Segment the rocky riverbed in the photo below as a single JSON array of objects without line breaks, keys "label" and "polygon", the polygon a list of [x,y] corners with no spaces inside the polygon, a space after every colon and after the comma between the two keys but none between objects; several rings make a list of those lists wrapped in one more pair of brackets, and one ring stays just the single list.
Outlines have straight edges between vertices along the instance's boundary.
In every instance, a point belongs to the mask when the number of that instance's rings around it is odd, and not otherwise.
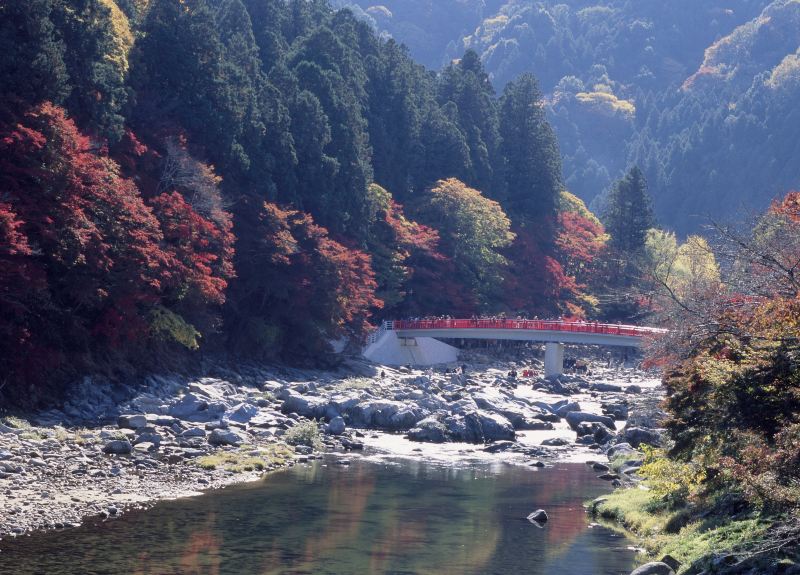
[{"label": "rocky riverbed", "polygon": [[[134,392],[88,379],[78,385],[62,408],[0,420],[0,537],[17,536],[36,530],[70,528],[89,518],[108,521],[130,509],[258,478],[265,473],[287,465],[302,464],[326,451],[342,454],[336,462],[347,465],[348,458],[386,454],[451,460],[489,458],[536,466],[564,460],[593,462],[599,476],[616,484],[632,480],[640,462],[637,446],[659,443],[659,380],[631,365],[610,367],[605,360],[588,361],[588,372],[551,379],[509,377],[510,370],[542,372],[540,361],[527,352],[517,351],[504,357],[473,352],[464,354],[465,373],[445,373],[441,370],[381,367],[352,358],[336,371],[242,368],[232,372],[220,370],[209,378],[150,377]],[[615,472],[605,462],[609,456],[619,463]]]}]

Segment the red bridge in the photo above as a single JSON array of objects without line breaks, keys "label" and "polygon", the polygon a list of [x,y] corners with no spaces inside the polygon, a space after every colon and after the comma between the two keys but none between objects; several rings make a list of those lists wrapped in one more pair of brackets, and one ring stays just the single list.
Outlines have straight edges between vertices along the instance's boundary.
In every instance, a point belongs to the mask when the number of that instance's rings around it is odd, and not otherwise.
[{"label": "red bridge", "polygon": [[547,343],[545,358],[545,370],[547,375],[554,375],[563,372],[564,344],[579,344],[638,347],[648,338],[663,334],[665,330],[655,328],[581,321],[504,319],[449,319],[386,321],[370,337],[364,354],[368,359],[389,365],[403,365],[408,364],[427,365],[457,361],[458,349],[436,340],[443,339],[475,339],[533,341]]},{"label": "red bridge", "polygon": [[[592,322],[553,320],[477,319],[439,319],[429,320],[409,320],[387,321],[382,328],[399,332],[423,330],[501,329],[506,330],[526,330],[573,333],[578,334],[593,334],[641,338],[651,335],[656,335],[665,331],[660,329],[619,324],[609,324]],[[460,338],[462,335],[453,335],[452,337]]]}]

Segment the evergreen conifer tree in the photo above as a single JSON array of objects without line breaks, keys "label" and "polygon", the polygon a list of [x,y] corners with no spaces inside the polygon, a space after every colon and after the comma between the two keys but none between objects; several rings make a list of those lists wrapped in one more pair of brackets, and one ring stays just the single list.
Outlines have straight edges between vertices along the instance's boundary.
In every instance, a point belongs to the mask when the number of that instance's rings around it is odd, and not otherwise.
[{"label": "evergreen conifer tree", "polygon": [[500,199],[506,210],[521,225],[535,223],[543,228],[540,236],[552,239],[559,196],[562,189],[561,162],[556,138],[546,118],[541,94],[534,76],[525,74],[505,87],[500,106],[500,133],[502,137],[501,151],[504,162],[502,167],[504,186]]},{"label": "evergreen conifer tree", "polygon": [[644,175],[638,167],[634,166],[627,175],[617,182],[609,194],[607,207],[603,215],[603,222],[607,232],[611,235],[610,246],[617,253],[632,256],[641,252],[644,247],[648,228],[654,227],[655,221]]},{"label": "evergreen conifer tree", "polygon": [[457,107],[459,127],[466,139],[469,148],[471,169],[458,175],[468,184],[490,195],[497,187],[493,166],[498,165],[499,137],[497,106],[494,90],[477,53],[469,49],[459,62],[448,67],[441,76],[437,98],[442,106],[451,102]]},{"label": "evergreen conifer tree", "polygon": [[26,2],[14,1],[0,3],[0,83],[3,87],[3,100],[14,105],[32,104],[47,100],[57,103],[62,102],[69,92],[69,81],[64,60],[64,45],[56,31],[51,18],[55,4],[54,0],[31,0]]}]

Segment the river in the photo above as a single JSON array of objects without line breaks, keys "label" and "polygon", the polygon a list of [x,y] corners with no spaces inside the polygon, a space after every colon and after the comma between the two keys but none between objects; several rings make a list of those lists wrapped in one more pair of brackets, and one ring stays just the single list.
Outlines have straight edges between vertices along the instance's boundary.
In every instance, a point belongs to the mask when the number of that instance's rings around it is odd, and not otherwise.
[{"label": "river", "polygon": [[[339,465],[333,457],[269,475],[262,481],[241,485],[201,496],[160,503],[151,509],[67,531],[38,534],[0,543],[0,572],[4,575],[155,575],[402,574],[461,575],[476,574],[618,575],[630,572],[636,561],[626,539],[602,527],[592,526],[581,504],[609,491],[607,486],[585,464],[563,463],[544,469],[498,463],[440,463],[411,459],[354,459],[349,466]],[[526,521],[526,515],[540,507],[551,517],[543,529]]]}]

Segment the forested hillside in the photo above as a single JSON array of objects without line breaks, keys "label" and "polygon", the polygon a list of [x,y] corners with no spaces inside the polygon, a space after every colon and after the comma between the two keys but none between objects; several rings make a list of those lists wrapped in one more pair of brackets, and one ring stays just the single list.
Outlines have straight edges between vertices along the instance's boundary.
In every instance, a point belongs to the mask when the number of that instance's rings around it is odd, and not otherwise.
[{"label": "forested hillside", "polygon": [[566,185],[594,208],[602,207],[602,194],[632,164],[640,164],[650,182],[659,221],[684,233],[698,230],[710,217],[737,218],[746,207],[760,211],[785,190],[800,185],[796,146],[790,134],[797,132],[797,120],[791,102],[797,101],[798,2],[791,0],[684,0],[669,2],[621,0],[513,1],[481,2],[416,0],[351,0],[342,4],[357,4],[372,25],[411,47],[411,54],[433,65],[459,58],[466,48],[476,50],[497,89],[521,73],[533,72],[543,85],[550,120],[561,144]]},{"label": "forested hillside", "polygon": [[322,360],[334,339],[347,338],[355,344],[380,317],[437,314],[509,313],[582,315],[598,312],[589,284],[607,237],[597,219],[563,187],[557,143],[545,116],[536,79],[524,74],[496,94],[477,56],[471,52],[437,75],[416,64],[398,43],[384,40],[348,11],[334,12],[326,2],[298,0],[13,0],[0,3],[0,77],[4,90],[0,115],[0,278],[3,393],[36,401],[50,387],[76,374],[105,365],[138,367],[176,357],[176,349],[224,352],[251,359]]}]

